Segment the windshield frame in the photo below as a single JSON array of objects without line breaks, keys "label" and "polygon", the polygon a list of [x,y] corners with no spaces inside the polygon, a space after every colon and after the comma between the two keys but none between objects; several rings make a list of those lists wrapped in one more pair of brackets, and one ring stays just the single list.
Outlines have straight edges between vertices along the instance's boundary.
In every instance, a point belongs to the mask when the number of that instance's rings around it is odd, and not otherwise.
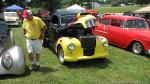
[{"label": "windshield frame", "polygon": [[[60,21],[59,22],[60,26],[67,26],[68,23],[72,22],[74,18],[76,15],[70,14],[71,15],[66,15],[60,16]],[[62,18],[66,17],[70,17],[71,16],[73,18],[70,18],[70,21],[62,21]],[[67,20],[68,20],[68,19],[67,18]],[[63,22],[65,23],[62,23]]]}]

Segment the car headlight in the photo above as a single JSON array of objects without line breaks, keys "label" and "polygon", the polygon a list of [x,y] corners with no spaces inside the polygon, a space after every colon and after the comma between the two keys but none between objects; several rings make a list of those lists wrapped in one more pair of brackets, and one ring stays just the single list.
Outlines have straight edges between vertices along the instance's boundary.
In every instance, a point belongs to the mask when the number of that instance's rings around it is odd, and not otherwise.
[{"label": "car headlight", "polygon": [[75,47],[76,46],[72,43],[71,42],[68,46],[69,51],[70,50],[73,50]]},{"label": "car headlight", "polygon": [[6,69],[10,69],[13,63],[13,59],[12,58],[8,52],[5,52],[2,56],[2,58],[1,62],[4,68],[5,67]]},{"label": "car headlight", "polygon": [[98,40],[102,40],[104,42],[103,45],[105,47],[107,47],[109,44],[108,40],[104,37],[100,36],[96,36],[96,37]]},{"label": "car headlight", "polygon": [[105,41],[103,44],[104,47],[107,47],[109,45],[108,41]]}]

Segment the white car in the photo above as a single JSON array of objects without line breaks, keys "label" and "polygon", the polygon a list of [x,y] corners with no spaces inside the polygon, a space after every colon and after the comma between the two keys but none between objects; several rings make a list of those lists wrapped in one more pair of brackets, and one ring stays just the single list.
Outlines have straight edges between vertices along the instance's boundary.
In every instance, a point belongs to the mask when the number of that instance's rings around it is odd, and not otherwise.
[{"label": "white car", "polygon": [[20,21],[18,14],[17,16],[17,12],[4,12],[4,18],[7,23],[7,25],[15,25],[19,26],[21,22],[21,19]]}]

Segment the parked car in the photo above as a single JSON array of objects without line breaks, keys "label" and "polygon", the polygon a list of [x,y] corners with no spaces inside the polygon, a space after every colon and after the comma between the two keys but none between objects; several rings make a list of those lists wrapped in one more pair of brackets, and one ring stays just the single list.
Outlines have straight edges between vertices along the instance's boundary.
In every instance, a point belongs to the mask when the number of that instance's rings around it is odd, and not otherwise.
[{"label": "parked car", "polygon": [[10,28],[7,27],[7,23],[0,17],[0,75],[13,74],[20,75],[24,73],[25,73],[26,68],[25,66],[25,62],[24,55],[22,50],[19,46],[15,45],[15,41],[13,35],[13,34]]},{"label": "parked car", "polygon": [[4,12],[4,18],[7,23],[7,25],[14,25],[19,26],[21,22],[21,21],[17,13],[18,12]]},{"label": "parked car", "polygon": [[[76,16],[77,12],[61,10],[57,10],[52,16],[50,27],[48,29],[45,35],[44,42],[45,46],[46,46],[50,45],[54,50],[57,54],[60,62],[61,64],[65,64],[65,62],[75,62],[79,60],[83,60],[90,59],[100,58],[105,59],[108,54],[107,50],[108,42],[105,38],[100,36],[96,36],[92,35],[90,30],[92,30],[92,28],[75,27],[75,29],[73,28],[69,28],[68,29],[67,24],[72,21],[75,16]],[[96,18],[93,16],[91,15],[87,18],[91,18],[91,21],[95,20]],[[88,25],[88,22],[85,23],[84,19],[82,24],[77,24],[83,26],[83,24],[86,25]],[[77,31],[81,31],[83,33],[84,31],[84,34],[80,35],[82,33],[78,33]],[[45,42],[48,41],[47,43]]]},{"label": "parked car", "polygon": [[129,12],[124,12],[123,15],[128,16],[135,16],[135,13],[133,12],[127,11]]},{"label": "parked car", "polygon": [[109,42],[110,43],[114,45],[118,46],[122,48],[129,49],[134,53],[137,54],[141,54],[145,52],[149,54],[150,54],[150,28],[148,26],[147,21],[143,18],[131,16],[112,15],[107,15],[109,16],[104,16],[100,21],[100,25],[96,27],[95,28],[93,31],[94,34],[97,35],[103,36],[107,38]]}]

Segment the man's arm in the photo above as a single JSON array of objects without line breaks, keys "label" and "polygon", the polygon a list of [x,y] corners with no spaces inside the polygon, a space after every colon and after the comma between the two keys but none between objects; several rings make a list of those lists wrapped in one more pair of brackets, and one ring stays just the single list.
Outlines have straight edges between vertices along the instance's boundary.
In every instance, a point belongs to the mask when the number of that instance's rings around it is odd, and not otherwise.
[{"label": "man's arm", "polygon": [[26,32],[25,28],[23,28],[23,29],[23,33],[25,36]]},{"label": "man's arm", "polygon": [[42,39],[44,38],[44,34],[47,27],[46,25],[41,29],[41,33],[39,39],[43,40]]}]

